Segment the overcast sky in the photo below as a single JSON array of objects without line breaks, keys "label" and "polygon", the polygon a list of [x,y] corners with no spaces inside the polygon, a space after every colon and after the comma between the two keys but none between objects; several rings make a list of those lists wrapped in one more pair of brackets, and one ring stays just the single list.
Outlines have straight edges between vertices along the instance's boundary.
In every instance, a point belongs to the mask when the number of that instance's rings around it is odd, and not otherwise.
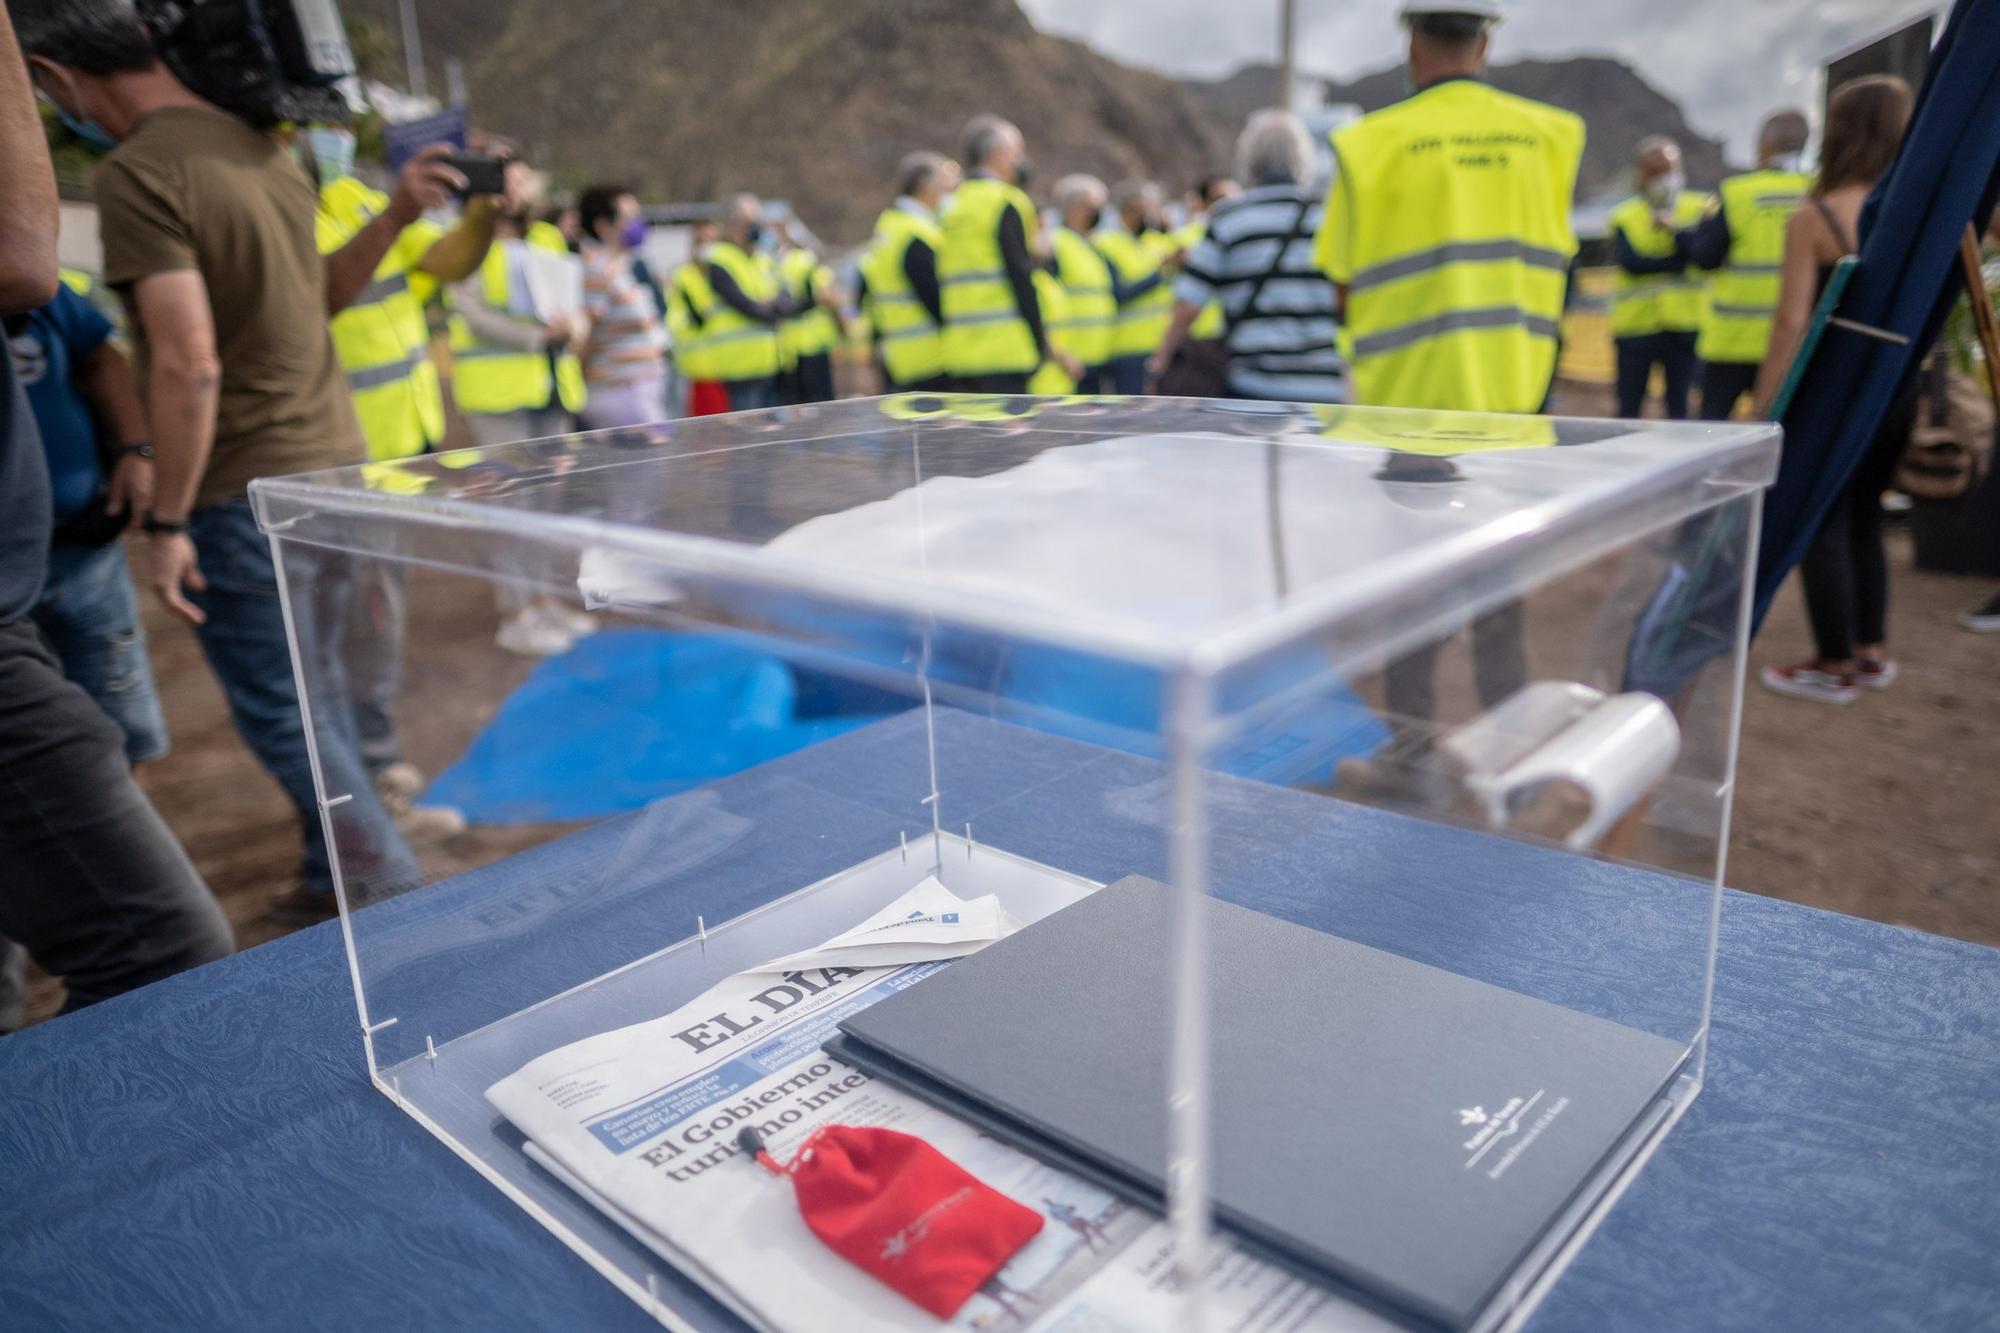
[{"label": "overcast sky", "polygon": [[[1513,0],[1495,40],[1495,59],[1608,53],[1622,58],[1680,104],[1694,128],[1727,141],[1733,159],[1747,158],[1755,124],[1764,111],[1783,102],[1809,106],[1818,101],[1817,70],[1825,57],[1914,17],[1946,8],[1940,0]],[[1214,78],[1249,62],[1274,59],[1278,0],[1021,0],[1024,8],[1044,30],[1082,39],[1123,61],[1175,74]],[[1342,77],[1373,71],[1401,58],[1395,16],[1401,0],[1298,0],[1300,68]]]}]

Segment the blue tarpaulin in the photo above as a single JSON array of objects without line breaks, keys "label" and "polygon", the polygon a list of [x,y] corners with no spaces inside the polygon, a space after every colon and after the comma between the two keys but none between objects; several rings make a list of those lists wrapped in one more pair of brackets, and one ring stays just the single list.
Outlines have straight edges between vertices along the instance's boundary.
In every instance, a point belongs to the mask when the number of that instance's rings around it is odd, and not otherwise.
[{"label": "blue tarpaulin", "polygon": [[[738,636],[614,629],[589,637],[568,653],[539,664],[507,700],[461,758],[437,777],[423,800],[460,809],[475,824],[593,820],[639,809],[658,799],[746,769],[919,704],[917,687],[901,692],[791,665]],[[973,673],[984,682],[985,704],[998,715],[1051,733],[1157,758],[1160,754],[1157,675],[1057,650],[984,646]],[[1211,761],[1236,776],[1284,785],[1328,781],[1339,758],[1370,753],[1387,737],[1386,729],[1342,684],[1330,681]]]},{"label": "blue tarpaulin", "polygon": [[583,640],[570,652],[539,664],[506,701],[461,758],[438,776],[422,799],[459,809],[474,823],[499,824],[596,819],[631,810],[832,737],[881,716],[867,712],[800,718],[794,677],[781,661],[717,636],[609,629]]}]

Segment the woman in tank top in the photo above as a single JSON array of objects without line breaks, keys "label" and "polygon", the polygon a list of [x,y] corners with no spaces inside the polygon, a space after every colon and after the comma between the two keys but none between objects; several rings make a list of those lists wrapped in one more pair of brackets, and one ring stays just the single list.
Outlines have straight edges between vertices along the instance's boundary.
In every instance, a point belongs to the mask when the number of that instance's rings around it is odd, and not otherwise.
[{"label": "woman in tank top", "polygon": [[[1800,567],[1815,644],[1814,656],[1794,665],[1764,667],[1760,679],[1771,689],[1800,699],[1846,704],[1857,698],[1861,688],[1887,689],[1898,673],[1886,645],[1887,564],[1880,501],[1911,432],[1916,402],[1913,380],[1888,411],[1859,466],[1827,515]],[[1911,113],[1912,97],[1908,84],[1891,76],[1870,76],[1841,85],[1831,98],[1822,140],[1820,171],[1806,206],[1795,212],[1787,226],[1778,306],[1770,348],[1756,381],[1758,415],[1766,415],[1799,347],[1823,288],[1839,259],[1856,252],[1857,225],[1865,198],[1893,161]]]}]

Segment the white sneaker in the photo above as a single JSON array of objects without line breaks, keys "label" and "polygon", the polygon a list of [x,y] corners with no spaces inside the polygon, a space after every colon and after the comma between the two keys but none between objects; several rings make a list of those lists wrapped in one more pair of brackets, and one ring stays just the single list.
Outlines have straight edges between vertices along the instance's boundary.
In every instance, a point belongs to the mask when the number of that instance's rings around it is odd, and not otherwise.
[{"label": "white sneaker", "polygon": [[1852,703],[1858,696],[1859,691],[1854,675],[1825,671],[1814,661],[1788,667],[1764,667],[1760,673],[1760,679],[1767,688],[1789,697],[1841,705]]},{"label": "white sneaker", "polygon": [[1854,678],[1856,684],[1864,688],[1876,690],[1886,690],[1896,682],[1900,674],[1900,666],[1896,659],[1884,659],[1878,661],[1862,660],[1857,662]]},{"label": "white sneaker", "polygon": [[450,839],[467,830],[468,822],[462,811],[452,807],[412,804],[401,802],[388,805],[397,831],[407,840],[414,843],[435,843]]},{"label": "white sneaker", "polygon": [[399,760],[386,766],[375,775],[375,785],[378,792],[385,800],[394,797],[412,800],[427,786],[427,779],[421,770],[409,762]]},{"label": "white sneaker", "polygon": [[375,788],[399,832],[411,842],[441,842],[465,831],[469,822],[459,809],[439,805],[419,804],[416,799],[427,785],[427,778],[420,769],[406,761],[397,761],[385,767],[375,775]]},{"label": "white sneaker", "polygon": [[588,612],[561,602],[545,603],[548,618],[566,630],[573,638],[578,639],[594,634],[600,627],[598,618]]},{"label": "white sneaker", "polygon": [[503,620],[496,634],[496,644],[504,650],[525,657],[552,657],[567,652],[574,645],[574,635],[564,626],[548,616],[538,606],[530,606]]},{"label": "white sneaker", "polygon": [[1996,597],[1977,610],[1961,614],[1957,619],[1959,624],[1964,628],[1974,633],[2000,633],[2000,597]]}]

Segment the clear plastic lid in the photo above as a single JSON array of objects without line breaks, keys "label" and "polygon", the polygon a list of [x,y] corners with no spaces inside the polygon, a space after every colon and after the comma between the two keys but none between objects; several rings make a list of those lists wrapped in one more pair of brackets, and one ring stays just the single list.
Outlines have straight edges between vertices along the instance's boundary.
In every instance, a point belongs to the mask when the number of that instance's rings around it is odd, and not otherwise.
[{"label": "clear plastic lid", "polygon": [[518,547],[540,551],[527,577],[595,605],[684,614],[820,644],[843,656],[881,656],[885,640],[954,629],[1111,657],[1154,671],[1223,680],[1308,639],[1340,669],[1362,668],[1647,531],[1663,528],[1772,480],[1778,437],[1769,425],[1634,423],[1382,409],[1149,399],[1054,399],[903,395],[598,432],[262,481],[254,488],[262,522],[289,539],[378,554],[407,549],[412,528],[424,528],[431,562],[524,577]]}]

